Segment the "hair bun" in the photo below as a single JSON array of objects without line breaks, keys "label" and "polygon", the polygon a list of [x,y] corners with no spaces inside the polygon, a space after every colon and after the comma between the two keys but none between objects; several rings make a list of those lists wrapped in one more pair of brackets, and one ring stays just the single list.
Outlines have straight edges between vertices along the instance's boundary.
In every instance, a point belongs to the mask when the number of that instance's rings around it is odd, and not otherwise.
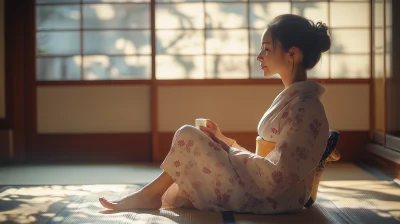
[{"label": "hair bun", "polygon": [[330,49],[331,44],[331,40],[328,31],[328,27],[325,23],[319,22],[318,21],[315,25],[316,32],[317,38],[317,43],[318,49],[322,52],[324,52]]}]

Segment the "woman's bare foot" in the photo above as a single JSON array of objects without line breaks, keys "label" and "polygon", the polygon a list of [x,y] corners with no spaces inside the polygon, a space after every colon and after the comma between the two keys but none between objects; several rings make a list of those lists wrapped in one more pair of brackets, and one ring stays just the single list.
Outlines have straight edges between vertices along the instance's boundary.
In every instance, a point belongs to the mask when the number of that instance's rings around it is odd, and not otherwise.
[{"label": "woman's bare foot", "polygon": [[113,201],[107,201],[109,200],[103,198],[99,198],[99,202],[101,203],[103,207],[114,210],[118,210],[139,209],[157,209],[161,208],[162,204],[160,196],[149,195],[142,191],[138,191],[125,197],[119,200]]}]

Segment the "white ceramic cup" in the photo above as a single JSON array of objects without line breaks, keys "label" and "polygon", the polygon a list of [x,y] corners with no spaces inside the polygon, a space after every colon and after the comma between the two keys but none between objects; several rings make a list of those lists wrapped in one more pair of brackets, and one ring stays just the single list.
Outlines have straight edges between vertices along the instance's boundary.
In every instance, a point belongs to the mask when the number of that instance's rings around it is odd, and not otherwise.
[{"label": "white ceramic cup", "polygon": [[202,118],[198,118],[195,120],[195,124],[196,128],[198,128],[199,130],[200,126],[206,126],[206,120],[208,119]]}]

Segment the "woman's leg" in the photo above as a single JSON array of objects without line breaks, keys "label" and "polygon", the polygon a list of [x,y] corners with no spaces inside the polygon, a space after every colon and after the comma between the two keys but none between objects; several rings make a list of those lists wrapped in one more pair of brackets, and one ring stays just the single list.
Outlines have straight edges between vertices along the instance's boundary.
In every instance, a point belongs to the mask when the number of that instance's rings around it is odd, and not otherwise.
[{"label": "woman's leg", "polygon": [[[104,198],[98,198],[103,207],[110,209],[118,210],[135,209],[159,209],[162,205],[161,199],[163,195],[167,190],[174,182],[167,172],[163,171],[163,173],[150,183],[138,191],[126,196],[120,200],[110,201]],[[182,129],[178,129],[173,138],[172,144],[173,146],[177,137],[181,130]]]},{"label": "woman's leg", "polygon": [[119,200],[113,201],[109,201],[103,198],[99,198],[100,203],[106,208],[115,210],[138,209],[158,209],[162,206],[161,197],[166,191],[174,182],[172,178],[165,172],[164,172],[150,183],[138,191],[127,196]]},{"label": "woman's leg", "polygon": [[[103,198],[99,198],[100,203],[105,207],[110,209],[119,210],[140,208],[145,209],[159,209],[162,204],[161,198],[168,189],[174,182],[172,178],[168,173],[164,171],[161,175],[140,190],[123,198],[119,200],[113,201],[108,201]],[[176,132],[173,138],[172,145],[171,149],[169,153],[161,166],[169,164],[173,167],[176,167],[171,163],[173,163],[177,155],[174,151],[174,147],[178,138],[190,138],[194,135],[198,135],[200,132],[204,137],[208,137],[206,135],[194,127],[188,125],[184,125],[179,129]],[[179,150],[185,150],[186,153],[188,148],[182,149]]]}]

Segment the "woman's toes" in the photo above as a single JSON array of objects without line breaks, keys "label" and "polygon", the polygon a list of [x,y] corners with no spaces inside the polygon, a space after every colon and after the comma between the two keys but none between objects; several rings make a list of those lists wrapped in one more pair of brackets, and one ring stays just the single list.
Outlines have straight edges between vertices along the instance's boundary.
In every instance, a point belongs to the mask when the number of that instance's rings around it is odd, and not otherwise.
[{"label": "woman's toes", "polygon": [[118,210],[137,209],[159,209],[161,206],[161,198],[156,198],[152,199],[147,195],[142,194],[138,193],[134,193],[134,194],[127,196],[122,199],[115,201],[108,201],[107,199],[103,198],[99,198],[99,201],[103,207],[114,210]]},{"label": "woman's toes", "polygon": [[99,198],[99,202],[101,203],[103,207],[110,209],[117,209],[117,205],[119,204],[111,202],[110,202],[107,200],[103,198]]},{"label": "woman's toes", "polygon": [[106,208],[110,207],[108,205],[108,201],[107,201],[103,198],[99,198],[99,201],[102,206]]}]

